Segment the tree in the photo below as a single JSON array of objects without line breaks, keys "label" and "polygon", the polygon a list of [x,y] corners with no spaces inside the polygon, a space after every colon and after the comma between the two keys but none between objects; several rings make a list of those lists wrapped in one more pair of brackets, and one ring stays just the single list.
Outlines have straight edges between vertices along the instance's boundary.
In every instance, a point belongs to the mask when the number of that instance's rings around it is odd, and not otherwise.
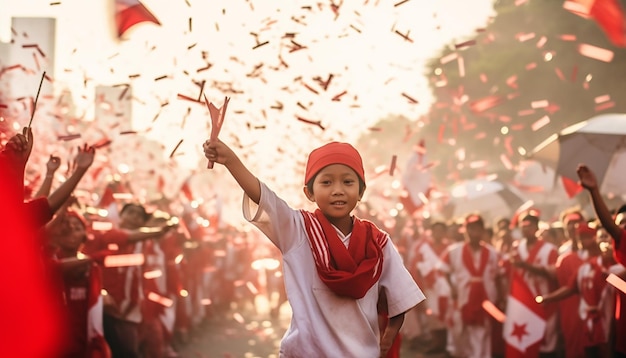
[{"label": "tree", "polygon": [[[430,153],[432,159],[440,160],[442,164],[434,168],[434,174],[439,180],[449,183],[488,174],[496,174],[502,179],[510,178],[514,173],[514,167],[533,148],[552,134],[570,125],[590,118],[601,113],[626,111],[626,103],[619,99],[626,89],[626,66],[622,66],[626,58],[626,50],[612,45],[600,27],[592,20],[583,18],[564,9],[562,1],[528,1],[518,6],[514,0],[494,1],[495,16],[485,29],[479,29],[475,37],[475,44],[467,43],[463,46],[448,45],[442,48],[440,55],[429,62],[430,84],[436,101],[431,108],[422,131],[425,137],[437,138],[438,148]],[[609,63],[581,55],[578,49],[582,43],[613,51],[614,57]]]}]

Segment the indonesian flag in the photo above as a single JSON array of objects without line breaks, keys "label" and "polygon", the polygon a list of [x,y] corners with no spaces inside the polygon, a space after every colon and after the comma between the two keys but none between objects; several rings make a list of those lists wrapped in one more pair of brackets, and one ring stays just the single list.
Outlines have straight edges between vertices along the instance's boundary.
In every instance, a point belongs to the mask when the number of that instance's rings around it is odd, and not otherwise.
[{"label": "indonesian flag", "polygon": [[402,203],[409,213],[413,213],[424,205],[428,201],[428,197],[431,187],[431,174],[429,170],[430,165],[427,161],[426,156],[426,150],[424,140],[421,140],[410,158],[409,158],[406,169],[402,178],[402,182],[405,189],[406,193],[400,197]]},{"label": "indonesian flag", "polygon": [[541,306],[535,302],[533,295],[521,276],[515,272],[512,276],[511,287],[507,303],[506,315],[506,319],[503,326],[503,337],[506,343],[506,358],[517,357],[538,357],[540,345],[545,332],[546,325],[545,314]]},{"label": "indonesian flag", "polygon": [[115,0],[115,17],[118,34],[120,38],[128,29],[136,24],[143,22],[152,22],[160,26],[160,23],[148,9],[138,0]]},{"label": "indonesian flag", "polygon": [[[575,9],[579,10],[582,15],[588,16],[594,19],[600,27],[606,34],[609,39],[615,46],[622,47],[626,47],[626,23],[623,10],[618,0],[573,0],[570,2],[577,5]],[[567,4],[571,1],[566,1],[565,7],[567,8]]]},{"label": "indonesian flag", "polygon": [[569,198],[572,198],[581,192],[582,192],[583,188],[582,186],[575,181],[569,178],[562,176],[561,177],[561,181],[562,179],[563,186]]}]

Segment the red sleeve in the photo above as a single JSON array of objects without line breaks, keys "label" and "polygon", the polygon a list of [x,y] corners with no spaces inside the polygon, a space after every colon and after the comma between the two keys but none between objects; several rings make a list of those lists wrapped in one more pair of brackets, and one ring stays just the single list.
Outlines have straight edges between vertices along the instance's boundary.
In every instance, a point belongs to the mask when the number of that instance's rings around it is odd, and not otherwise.
[{"label": "red sleeve", "polygon": [[575,274],[571,275],[570,276],[567,283],[566,284],[567,287],[572,289],[576,291],[577,292],[579,292],[578,285],[578,271],[580,271],[580,267],[579,270],[577,270]]},{"label": "red sleeve", "polygon": [[24,203],[27,215],[31,218],[33,226],[39,228],[43,226],[51,220],[53,214],[49,205],[47,198],[43,197],[34,199]]},{"label": "red sleeve", "polygon": [[617,262],[623,265],[626,265],[626,230],[622,229],[621,232],[620,240],[619,241],[615,240],[613,240],[614,252],[614,256]]},{"label": "red sleeve", "polygon": [[129,237],[129,233],[125,231],[117,229],[113,229],[108,231],[104,232],[101,238],[107,244],[112,244],[123,245],[128,244]]},{"label": "red sleeve", "polygon": [[[100,252],[107,251],[116,251],[128,243],[129,234],[125,231],[117,229],[113,229],[105,232],[95,232],[92,239],[88,239],[85,243],[83,250],[84,253],[90,255],[94,255]],[[117,248],[111,247],[111,244],[117,245]]]}]

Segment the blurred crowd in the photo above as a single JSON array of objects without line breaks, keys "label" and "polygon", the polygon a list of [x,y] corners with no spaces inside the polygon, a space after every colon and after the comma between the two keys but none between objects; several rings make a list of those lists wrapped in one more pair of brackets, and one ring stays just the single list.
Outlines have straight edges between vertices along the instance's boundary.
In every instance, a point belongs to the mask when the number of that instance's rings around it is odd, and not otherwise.
[{"label": "blurred crowd", "polygon": [[[107,187],[98,206],[90,207],[71,194],[94,161],[95,149],[87,146],[79,148],[73,162],[68,164],[70,174],[60,183],[55,182],[55,173],[62,165],[60,158],[51,155],[36,191],[24,189],[24,172],[35,140],[30,129],[26,127],[23,132],[6,139],[0,156],[2,212],[2,237],[13,239],[6,245],[11,258],[3,263],[2,285],[13,289],[16,295],[0,302],[5,320],[2,350],[3,356],[44,357],[176,357],[178,350],[187,344],[193,332],[214,319],[232,318],[239,311],[261,303],[269,316],[275,318],[286,299],[281,274],[281,265],[274,247],[253,232],[244,232],[228,225],[221,225],[219,231],[211,224],[186,211],[179,218],[167,212],[169,204],[143,205],[126,193],[116,199],[114,195],[122,183],[114,181]],[[40,337],[37,343],[31,341],[34,336]]]},{"label": "blurred crowd", "polygon": [[[626,314],[623,310],[626,294],[606,282],[611,273],[623,281],[626,276],[623,257],[623,240],[613,240],[608,231],[617,230],[623,237],[626,224],[626,205],[612,211],[608,230],[597,217],[587,217],[576,207],[562,211],[559,220],[544,222],[539,211],[532,209],[517,213],[513,218],[503,217],[490,224],[477,214],[470,214],[463,220],[450,222],[430,220],[420,225],[410,224],[405,228],[401,246],[408,269],[427,296],[426,304],[419,306],[408,314],[401,332],[403,341],[415,352],[458,357],[626,357]],[[621,246],[621,255],[613,252]],[[537,315],[539,320],[529,319]],[[527,295],[519,294],[525,290]]]},{"label": "blurred crowd", "polygon": [[[265,297],[267,315],[274,318],[286,301],[278,250],[256,232],[222,225],[217,229],[187,212],[174,216],[168,204],[146,206],[129,197],[101,201],[99,207],[90,207],[73,196],[74,189],[92,165],[96,150],[90,146],[79,147],[63,181],[55,183],[55,173],[61,166],[61,160],[51,155],[36,191],[30,193],[24,189],[24,174],[35,139],[29,127],[5,140],[0,156],[1,234],[5,239],[6,258],[0,261],[1,283],[8,291],[0,300],[3,319],[2,348],[6,356],[123,357],[177,357],[177,350],[187,344],[191,333],[226,313],[236,318],[236,311],[247,305],[257,307],[259,297]],[[557,221],[547,222],[532,208],[489,224],[477,212],[452,221],[412,217],[390,233],[410,273],[427,296],[427,301],[408,312],[396,348],[390,355],[398,356],[400,344],[416,354],[440,354],[455,357],[493,357],[526,356],[555,357],[617,357],[626,356],[626,314],[622,313],[626,295],[605,281],[611,275],[624,279],[626,270],[619,261],[626,218],[626,206],[608,212],[603,202],[593,199],[598,217],[588,217],[575,208],[564,211]],[[592,174],[581,172],[581,180],[592,195],[598,190]],[[533,314],[540,319],[516,327],[514,316]],[[106,191],[115,192],[117,183],[111,183]],[[530,295],[531,303],[518,293],[524,291]],[[358,216],[376,220],[362,211]]]}]

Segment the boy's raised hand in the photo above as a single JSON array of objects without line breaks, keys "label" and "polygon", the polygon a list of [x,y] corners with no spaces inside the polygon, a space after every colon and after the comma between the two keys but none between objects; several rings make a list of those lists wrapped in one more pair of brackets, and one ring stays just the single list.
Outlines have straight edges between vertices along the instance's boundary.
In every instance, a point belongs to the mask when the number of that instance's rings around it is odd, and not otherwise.
[{"label": "boy's raised hand", "polygon": [[56,156],[50,155],[49,161],[47,163],[46,168],[48,172],[48,173],[52,173],[56,172],[59,168],[61,164],[61,160],[60,157]]},{"label": "boy's raised hand", "polygon": [[95,156],[95,148],[86,144],[85,143],[84,147],[78,147],[78,153],[75,158],[74,164],[76,170],[81,169],[85,170],[89,168],[92,164],[94,160]]},{"label": "boy's raised hand", "polygon": [[16,162],[17,165],[18,163],[24,167],[25,167],[33,147],[33,134],[31,128],[24,127],[22,133],[19,133],[10,138],[6,145],[6,150]]},{"label": "boy's raised hand", "polygon": [[585,164],[580,164],[577,168],[577,172],[579,179],[580,184],[587,190],[591,190],[597,188],[598,186],[597,180],[595,175]]},{"label": "boy's raised hand", "polygon": [[225,144],[218,139],[214,141],[206,140],[203,144],[204,154],[206,158],[210,161],[224,165],[227,165],[228,160],[235,156],[234,152]]}]

